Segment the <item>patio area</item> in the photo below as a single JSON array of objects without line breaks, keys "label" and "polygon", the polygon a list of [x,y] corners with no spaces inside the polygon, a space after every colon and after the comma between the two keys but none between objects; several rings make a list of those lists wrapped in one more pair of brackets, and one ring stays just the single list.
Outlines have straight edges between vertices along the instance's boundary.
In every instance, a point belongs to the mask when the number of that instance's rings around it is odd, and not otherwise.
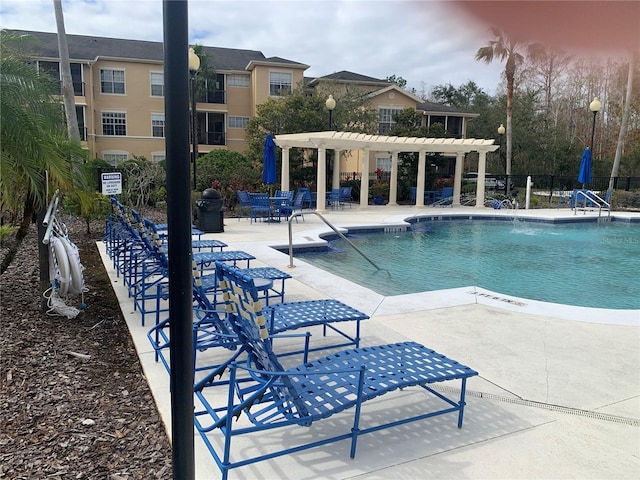
[{"label": "patio area", "polygon": [[[316,479],[521,478],[555,478],[632,479],[640,473],[640,311],[606,312],[611,321],[603,322],[603,311],[527,301],[525,306],[507,296],[473,287],[390,297],[385,297],[294,258],[295,268],[289,268],[289,256],[271,247],[288,247],[288,223],[251,223],[249,219],[226,218],[224,233],[206,234],[201,238],[223,240],[230,250],[244,250],[258,259],[251,265],[277,268],[288,273],[285,301],[335,298],[371,316],[361,327],[364,346],[412,339],[478,370],[480,376],[469,379],[463,428],[456,428],[455,416],[444,415],[360,437],[356,459],[349,459],[348,442],[336,443],[230,471],[230,479]],[[170,434],[169,376],[163,366],[156,362],[139,315],[106,256],[103,244],[99,246],[161,416]],[[323,212],[326,219],[337,227],[375,225],[398,226],[407,218],[418,214],[475,215],[511,215],[509,211],[465,207],[445,208],[373,206]],[[296,444],[296,437],[305,438],[349,424],[348,418],[339,413],[310,427],[264,432],[259,442],[241,439],[235,443],[234,452],[254,454],[276,444]],[[406,416],[425,407],[418,394],[386,395],[363,405],[363,423],[400,414]],[[319,235],[330,230],[316,215],[306,215],[292,226],[294,245],[314,246],[324,243]],[[219,478],[219,470],[195,432],[197,479]],[[574,217],[572,210],[520,210],[519,217]],[[613,214],[630,218],[640,219],[640,214]]]}]

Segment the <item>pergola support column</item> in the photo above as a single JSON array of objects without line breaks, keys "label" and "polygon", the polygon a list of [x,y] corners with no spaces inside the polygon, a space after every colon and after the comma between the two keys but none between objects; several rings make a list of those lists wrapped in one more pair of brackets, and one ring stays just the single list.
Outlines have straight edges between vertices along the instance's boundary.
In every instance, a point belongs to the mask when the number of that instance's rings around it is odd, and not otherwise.
[{"label": "pergola support column", "polygon": [[389,205],[397,205],[397,188],[398,166],[398,152],[394,151],[392,154],[392,162],[391,167],[390,180]]},{"label": "pergola support column", "polygon": [[335,149],[334,152],[332,169],[333,167],[332,176],[332,188],[335,189],[340,188],[340,158],[341,150]]},{"label": "pergola support column", "polygon": [[478,174],[477,181],[476,200],[475,208],[484,208],[485,185],[486,167],[486,151],[479,151]]},{"label": "pergola support column", "polygon": [[360,204],[362,206],[368,206],[369,184],[369,149],[365,148],[363,151],[363,156],[361,174]]},{"label": "pergola support column", "polygon": [[290,147],[282,147],[282,154],[281,177],[281,190],[286,191],[290,190],[289,189],[290,161],[289,157]]},{"label": "pergola support column", "polygon": [[453,204],[453,206],[460,206],[461,188],[463,174],[464,156],[464,152],[457,152],[456,157],[454,179]]},{"label": "pergola support column", "polygon": [[316,189],[317,193],[316,204],[316,211],[321,212],[327,211],[326,210],[326,148],[323,146],[318,148],[317,178],[317,184]]},{"label": "pergola support column", "polygon": [[425,176],[426,168],[426,153],[423,149],[419,151],[418,165],[418,169],[416,187],[416,207],[424,207]]}]

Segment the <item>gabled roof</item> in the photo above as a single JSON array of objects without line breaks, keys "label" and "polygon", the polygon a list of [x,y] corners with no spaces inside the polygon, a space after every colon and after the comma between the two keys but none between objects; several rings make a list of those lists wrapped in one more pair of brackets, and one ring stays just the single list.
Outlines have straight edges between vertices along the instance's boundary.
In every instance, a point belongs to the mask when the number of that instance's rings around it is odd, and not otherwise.
[{"label": "gabled roof", "polygon": [[405,90],[404,90],[395,84],[392,84],[382,89],[373,91],[368,94],[369,97],[375,97],[382,94],[392,91],[398,92],[400,94],[412,99],[417,103],[424,101],[422,99]]},{"label": "gabled roof", "polygon": [[348,132],[324,131],[322,132],[314,132],[276,135],[274,139],[276,144],[281,147],[317,148],[321,146],[332,149],[336,148],[350,150],[370,149],[376,151],[417,152],[421,151],[437,153],[466,153],[474,151],[481,152],[488,152],[497,150],[500,146],[495,144],[493,139],[465,139],[443,138],[403,137],[364,134]]},{"label": "gabled roof", "polygon": [[279,66],[287,68],[301,68],[306,70],[309,66],[308,65],[278,57],[271,57],[260,60],[252,60],[246,65],[245,69],[250,71],[258,65],[275,66]]},{"label": "gabled roof", "polygon": [[315,78],[309,82],[309,85],[313,85],[322,81],[331,81],[339,83],[355,83],[365,85],[388,86],[390,82],[348,71],[335,72],[335,73]]},{"label": "gabled roof", "polygon": [[[146,41],[109,38],[67,34],[70,60],[84,62],[94,61],[99,58],[122,59],[163,63],[164,59],[163,42]],[[239,49],[203,46],[202,49],[209,59],[211,66],[218,70],[245,71],[247,66],[252,62],[262,62],[292,65],[296,65],[308,68],[308,66],[277,57],[267,59],[260,51]],[[40,32],[17,30],[6,30],[11,33],[30,36],[38,40],[30,45],[29,53],[35,57],[45,59],[59,59],[57,33]]]}]

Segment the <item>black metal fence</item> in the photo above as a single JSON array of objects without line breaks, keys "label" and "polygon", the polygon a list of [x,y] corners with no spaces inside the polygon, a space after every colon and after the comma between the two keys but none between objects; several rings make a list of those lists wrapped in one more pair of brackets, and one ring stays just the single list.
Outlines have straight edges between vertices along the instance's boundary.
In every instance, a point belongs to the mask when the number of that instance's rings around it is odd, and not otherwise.
[{"label": "black metal fence", "polygon": [[[582,184],[577,180],[577,175],[570,176],[552,175],[531,175],[533,186],[536,190],[556,191],[559,190],[568,191],[578,188],[582,188]],[[626,191],[635,190],[640,190],[640,177],[634,177],[629,176],[614,178],[614,190],[622,190]],[[610,177],[593,177],[590,183],[585,185],[585,188],[601,191],[605,191],[609,188]],[[509,177],[511,187],[517,189],[522,188],[526,188],[527,179],[528,175],[512,175]],[[377,181],[388,182],[390,176],[389,172],[382,172],[382,174],[378,174],[374,172],[369,172],[369,181]],[[361,172],[341,172],[340,177],[342,181],[361,180]]]},{"label": "black metal fence", "polygon": [[[582,184],[577,180],[577,176],[539,175],[531,175],[532,184],[534,189],[539,190],[554,191],[561,190],[566,191],[578,188],[582,188]],[[614,190],[622,190],[627,191],[640,189],[640,177],[616,177],[614,180]],[[599,191],[606,191],[609,187],[610,177],[600,176],[602,177],[593,177],[590,183],[583,185],[588,189]],[[525,188],[527,181],[527,175],[510,175],[511,183],[515,188]]]}]

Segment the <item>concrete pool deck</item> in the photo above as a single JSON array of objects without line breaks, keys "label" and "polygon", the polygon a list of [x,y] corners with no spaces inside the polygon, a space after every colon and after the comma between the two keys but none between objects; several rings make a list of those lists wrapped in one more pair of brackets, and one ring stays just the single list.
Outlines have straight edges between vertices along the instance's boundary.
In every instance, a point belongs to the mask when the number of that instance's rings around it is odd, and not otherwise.
[{"label": "concrete pool deck", "polygon": [[[457,430],[453,415],[444,415],[360,437],[356,459],[350,460],[346,441],[232,470],[229,479],[322,479],[523,478],[637,478],[640,473],[640,311],[602,311],[520,300],[471,287],[387,298],[295,259],[290,270],[288,255],[271,248],[288,246],[288,224],[251,223],[248,219],[227,218],[224,232],[202,236],[222,240],[232,249],[247,251],[257,257],[252,266],[268,265],[288,272],[294,277],[286,282],[286,301],[331,297],[342,301],[372,316],[361,326],[364,345],[412,339],[476,369],[480,375],[469,380],[463,429]],[[418,215],[513,215],[512,211],[474,208],[355,207],[322,213],[336,228],[375,225],[398,226],[406,218]],[[163,421],[170,428],[169,377],[161,364],[156,363],[139,316],[109,262],[105,261]],[[391,393],[363,406],[364,421],[399,410],[408,413],[421,406],[420,397]],[[292,224],[294,244],[308,246],[320,243],[319,233],[331,231],[317,216],[305,214],[304,220]],[[309,436],[309,428],[265,433],[259,443],[236,441],[238,453],[282,442],[295,442],[296,435]],[[217,479],[221,474],[196,433],[196,467],[198,479]],[[572,219],[576,216],[568,210],[519,210],[519,217]],[[319,430],[347,426],[338,414],[312,427]],[[640,222],[640,214],[626,213],[615,215]],[[590,217],[598,214],[578,212],[578,216]]]}]

